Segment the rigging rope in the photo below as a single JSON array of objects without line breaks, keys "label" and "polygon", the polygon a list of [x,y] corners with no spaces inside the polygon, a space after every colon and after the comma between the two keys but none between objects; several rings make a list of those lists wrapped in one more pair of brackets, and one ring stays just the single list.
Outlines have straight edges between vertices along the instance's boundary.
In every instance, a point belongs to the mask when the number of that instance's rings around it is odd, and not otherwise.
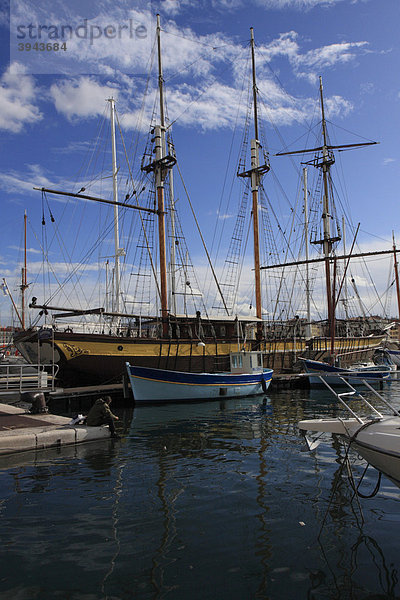
[{"label": "rigging rope", "polygon": [[[159,299],[161,297],[161,293],[152,256],[151,254],[150,247],[147,237],[146,231],[144,223],[144,219],[142,215],[142,211],[138,211],[147,248],[148,252],[154,279]],[[133,176],[129,160],[127,154],[126,149],[119,122],[118,117],[117,118],[118,125],[120,132],[122,141],[126,159],[133,189],[135,189]],[[136,205],[139,206],[137,194],[131,194],[135,196]]]},{"label": "rigging rope", "polygon": [[190,198],[179,167],[179,165],[177,162],[177,167],[189,204],[194,219],[196,224],[197,229],[201,239],[213,276],[225,308],[227,315],[230,315],[226,305],[225,300],[223,295],[212,264],[210,258],[205,242],[203,237],[195,214],[193,208]]}]

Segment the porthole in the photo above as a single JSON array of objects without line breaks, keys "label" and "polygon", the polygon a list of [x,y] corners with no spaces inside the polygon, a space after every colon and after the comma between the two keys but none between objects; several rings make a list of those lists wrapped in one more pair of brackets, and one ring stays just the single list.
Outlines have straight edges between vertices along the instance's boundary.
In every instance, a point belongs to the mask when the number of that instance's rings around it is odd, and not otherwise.
[{"label": "porthole", "polygon": [[116,348],[120,351],[124,350],[123,349],[123,346],[121,345],[120,345]]}]

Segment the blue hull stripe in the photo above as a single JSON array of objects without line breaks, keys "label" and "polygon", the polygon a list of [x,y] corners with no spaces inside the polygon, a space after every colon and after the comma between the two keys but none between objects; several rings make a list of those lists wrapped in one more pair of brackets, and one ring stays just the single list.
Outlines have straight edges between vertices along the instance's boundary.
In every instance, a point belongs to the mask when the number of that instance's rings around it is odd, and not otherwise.
[{"label": "blue hull stripe", "polygon": [[255,374],[214,374],[202,373],[200,374],[161,370],[144,367],[138,367],[129,365],[129,374],[133,377],[151,381],[156,381],[160,383],[171,383],[181,385],[206,386],[228,386],[249,385],[259,383],[263,380],[267,383],[271,380],[273,371],[268,369],[263,372]]}]

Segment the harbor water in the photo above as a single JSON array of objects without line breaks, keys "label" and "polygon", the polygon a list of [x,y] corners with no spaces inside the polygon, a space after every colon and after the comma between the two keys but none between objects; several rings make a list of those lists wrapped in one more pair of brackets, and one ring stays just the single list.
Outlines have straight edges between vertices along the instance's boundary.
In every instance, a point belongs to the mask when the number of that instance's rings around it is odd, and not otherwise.
[{"label": "harbor water", "polygon": [[[346,471],[342,466],[346,450],[338,440],[324,434],[324,442],[313,452],[306,452],[297,424],[300,419],[344,414],[324,392],[289,390],[270,392],[266,397],[129,408],[117,401],[112,406],[119,418],[120,440],[107,440],[69,448],[0,458],[1,499],[0,600],[126,600],[169,599],[174,600],[321,599],[355,600],[400,598],[399,567],[400,489],[383,476],[377,493],[369,498],[355,496]],[[377,482],[377,472],[370,467],[362,480],[360,490],[364,497],[372,494]],[[350,451],[353,477],[357,483],[364,472],[364,462]],[[400,406],[400,383],[395,382],[383,393]]]}]

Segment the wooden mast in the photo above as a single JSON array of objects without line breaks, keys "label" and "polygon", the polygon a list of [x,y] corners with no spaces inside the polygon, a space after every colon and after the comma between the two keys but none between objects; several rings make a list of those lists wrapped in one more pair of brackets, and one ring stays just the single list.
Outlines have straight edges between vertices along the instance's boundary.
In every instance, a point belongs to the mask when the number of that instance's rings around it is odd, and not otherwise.
[{"label": "wooden mast", "polygon": [[332,217],[330,213],[329,200],[328,176],[330,167],[333,163],[333,155],[328,152],[327,136],[323,94],[322,77],[320,77],[320,95],[322,122],[323,141],[322,152],[322,162],[323,184],[324,193],[323,196],[323,212],[322,216],[323,226],[323,251],[325,259],[325,269],[326,289],[329,331],[332,340],[331,349],[331,353],[333,356],[334,350],[334,314],[333,307],[334,303],[332,295],[332,285],[330,269],[330,261],[333,241],[331,237],[330,226],[330,220]]},{"label": "wooden mast", "polygon": [[[334,164],[335,160],[333,150],[338,149],[353,148],[376,144],[378,142],[369,142],[356,144],[338,145],[333,146],[328,143],[323,94],[322,77],[319,77],[320,87],[319,86],[322,122],[323,145],[317,148],[277,153],[276,156],[280,156],[297,154],[309,152],[322,152],[322,159],[316,158],[308,163],[306,163],[322,169],[323,183],[323,211],[322,215],[323,229],[323,239],[311,242],[315,244],[321,244],[323,249],[325,268],[326,291],[328,318],[329,336],[331,339],[331,359],[334,363],[335,311],[335,301],[332,290],[331,262],[334,258],[332,255],[333,244],[341,239],[339,236],[331,237],[331,232],[330,221],[333,215],[330,213],[329,190],[329,175],[330,167]],[[307,261],[307,263],[315,261]]]},{"label": "wooden mast", "polygon": [[392,231],[393,243],[394,267],[395,280],[396,288],[397,299],[398,309],[398,319],[400,323],[400,289],[399,274],[398,270],[397,251],[394,234]]},{"label": "wooden mast", "polygon": [[259,148],[260,144],[258,130],[257,97],[255,62],[254,41],[254,37],[253,28],[251,28],[251,55],[252,61],[253,93],[254,125],[255,139],[251,141],[251,165],[253,172],[251,178],[252,196],[253,229],[254,251],[255,287],[256,309],[256,315],[258,319],[262,319],[261,281],[260,270],[259,226],[259,207],[258,198],[259,176],[257,169],[259,166]]},{"label": "wooden mast", "polygon": [[164,187],[164,181],[166,173],[162,165],[162,159],[166,156],[165,141],[165,125],[164,108],[163,85],[162,62],[161,58],[160,19],[160,15],[157,13],[157,35],[159,83],[160,113],[160,126],[156,127],[155,135],[156,141],[156,160],[160,162],[155,172],[156,176],[156,190],[157,196],[158,218],[159,246],[160,270],[161,316],[162,322],[163,335],[166,335],[168,327],[167,319],[168,315],[167,292],[167,274],[166,251]]},{"label": "wooden mast", "polygon": [[304,233],[305,243],[306,267],[306,298],[307,316],[306,335],[306,339],[311,339],[311,310],[310,289],[309,266],[308,262],[309,260],[308,228],[308,195],[307,172],[307,167],[303,167],[303,180],[304,202]]},{"label": "wooden mast", "polygon": [[[170,207],[171,238],[169,272],[170,277],[169,292],[169,310],[175,315],[177,314],[176,295],[176,242],[175,209],[174,186],[173,170],[171,169],[169,173],[169,185]],[[168,151],[171,156],[174,152],[174,151],[171,139],[168,139]]]},{"label": "wooden mast", "polygon": [[158,75],[159,89],[160,111],[160,125],[156,126],[154,131],[155,145],[155,156],[154,167],[156,188],[158,220],[159,251],[160,269],[160,292],[161,312],[162,328],[163,336],[166,336],[168,332],[168,308],[167,285],[166,237],[165,216],[165,198],[164,183],[168,170],[176,161],[168,160],[172,157],[166,153],[165,124],[164,101],[163,79],[160,31],[161,33],[160,20],[160,15],[157,13],[157,37],[158,59]]},{"label": "wooden mast", "polygon": [[162,327],[162,333],[165,338],[168,334],[168,301],[167,278],[165,207],[165,199],[164,184],[168,171],[173,167],[176,162],[176,158],[174,155],[167,153],[166,144],[166,128],[165,121],[163,77],[161,51],[160,24],[160,15],[157,13],[157,27],[156,31],[158,54],[158,75],[160,110],[160,124],[154,127],[154,148],[155,160],[141,167],[147,173],[154,172],[155,176],[155,181],[157,205],[159,249],[160,271],[160,295]]},{"label": "wooden mast", "polygon": [[251,169],[237,175],[241,177],[249,177],[251,182],[252,196],[253,237],[254,259],[255,285],[256,317],[260,320],[257,326],[257,331],[259,338],[262,333],[262,326],[261,322],[262,316],[261,272],[260,271],[260,252],[259,229],[259,206],[258,191],[262,175],[271,169],[268,164],[260,165],[259,152],[261,146],[259,138],[257,102],[256,68],[255,63],[255,48],[253,27],[249,28],[251,33],[250,45],[251,49],[252,71],[253,104],[254,118],[254,132],[255,138],[251,140]]}]

